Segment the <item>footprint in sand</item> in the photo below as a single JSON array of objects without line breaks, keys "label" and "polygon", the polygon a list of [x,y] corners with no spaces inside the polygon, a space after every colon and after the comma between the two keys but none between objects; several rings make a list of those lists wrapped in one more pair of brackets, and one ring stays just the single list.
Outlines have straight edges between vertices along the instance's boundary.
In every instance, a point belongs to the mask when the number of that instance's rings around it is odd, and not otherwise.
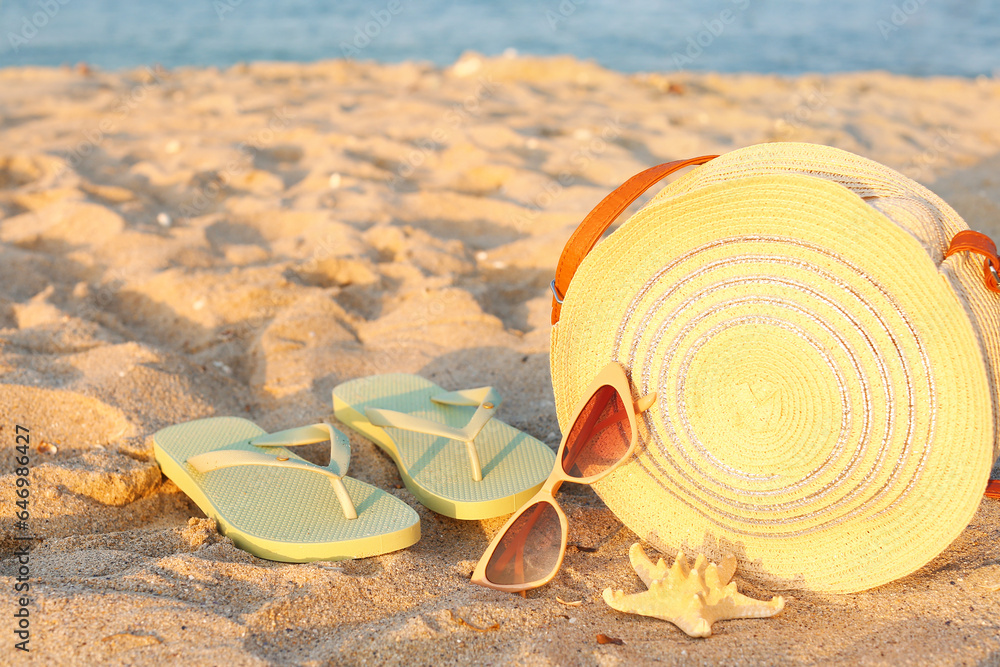
[{"label": "footprint in sand", "polygon": [[64,489],[107,505],[119,506],[129,503],[146,494],[160,483],[160,473],[152,461],[140,461],[112,449],[110,445],[136,435],[134,427],[119,410],[103,402],[72,391],[46,389],[17,385],[0,385],[0,413],[9,417],[0,427],[0,448],[5,454],[0,461],[0,492],[13,497],[17,465],[14,454],[16,425],[22,434],[27,428],[34,508],[43,514],[57,513],[58,504],[45,508],[47,496],[57,496]]}]

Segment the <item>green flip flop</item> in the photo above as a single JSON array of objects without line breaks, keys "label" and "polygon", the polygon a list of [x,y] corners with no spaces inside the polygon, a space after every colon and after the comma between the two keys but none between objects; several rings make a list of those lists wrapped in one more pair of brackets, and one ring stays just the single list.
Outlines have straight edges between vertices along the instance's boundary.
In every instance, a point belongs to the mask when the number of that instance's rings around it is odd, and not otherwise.
[{"label": "green flip flop", "polygon": [[492,386],[449,393],[421,376],[402,374],[387,374],[352,380],[333,389],[334,412],[337,419],[375,443],[394,460],[406,486],[420,502],[437,513],[460,519],[485,519],[511,513],[532,496],[549,475],[554,464],[554,453],[546,444],[494,418],[501,399]]},{"label": "green flip flop", "polygon": [[[198,420],[164,428],[153,435],[155,458],[166,475],[199,506],[238,547],[264,559],[289,562],[359,558],[395,551],[413,545],[420,537],[419,516],[410,506],[390,494],[345,475],[350,462],[350,447],[346,436],[326,422],[269,434],[251,422],[234,416]],[[327,467],[315,465],[283,448],[328,440],[331,444],[331,461]]]}]

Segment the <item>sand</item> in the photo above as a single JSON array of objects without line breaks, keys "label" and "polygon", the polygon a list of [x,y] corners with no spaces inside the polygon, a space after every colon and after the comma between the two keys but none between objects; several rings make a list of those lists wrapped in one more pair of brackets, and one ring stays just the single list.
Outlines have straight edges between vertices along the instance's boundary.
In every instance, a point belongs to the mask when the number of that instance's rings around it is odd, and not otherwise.
[{"label": "sand", "polygon": [[[878,72],[790,78],[758,75],[677,74],[623,75],[568,58],[482,58],[471,53],[449,68],[345,62],[105,73],[87,67],[0,69],[0,491],[5,506],[0,535],[4,664],[406,664],[614,665],[619,664],[1000,664],[1000,502],[986,499],[962,537],[914,575],[871,591],[846,596],[772,590],[736,575],[741,591],[758,598],[784,594],[787,608],[775,619],[720,621],[710,639],[691,639],[666,622],[614,612],[599,597],[605,587],[642,590],[626,559],[636,539],[589,490],[566,487],[560,498],[570,518],[570,544],[563,569],[552,584],[521,597],[470,585],[471,570],[503,519],[464,522],[438,516],[414,502],[387,456],[354,434],[351,476],[388,490],[419,511],[424,537],[411,549],[354,562],[288,565],[260,560],[236,548],[157,468],[150,435],[169,424],[212,415],[241,415],[272,431],[330,416],[332,387],[344,380],[381,372],[419,372],[449,389],[494,384],[505,398],[499,417],[554,446],[559,439],[548,369],[548,288],[561,247],[585,212],[626,177],[658,162],[782,139],[835,145],[885,163],[928,185],[956,208],[974,228],[1000,237],[1000,81],[908,78]],[[30,532],[40,538],[30,553],[30,654],[12,650],[18,565],[13,536],[16,426],[31,430]],[[322,464],[325,445],[313,445],[305,455]],[[621,639],[623,644],[597,644],[598,633]]]}]

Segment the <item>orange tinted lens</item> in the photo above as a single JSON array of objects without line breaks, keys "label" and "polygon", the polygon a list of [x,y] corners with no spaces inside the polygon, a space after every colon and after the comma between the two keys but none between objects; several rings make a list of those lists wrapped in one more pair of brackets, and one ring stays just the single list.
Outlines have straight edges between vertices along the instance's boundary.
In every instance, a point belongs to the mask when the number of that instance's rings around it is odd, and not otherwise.
[{"label": "orange tinted lens", "polygon": [[562,535],[559,517],[553,505],[547,502],[539,502],[522,513],[508,529],[496,547],[485,569],[486,580],[499,585],[519,585],[543,580],[557,568],[562,547]]},{"label": "orange tinted lens", "polygon": [[599,474],[619,462],[626,453],[631,443],[631,428],[628,414],[621,396],[613,387],[604,385],[594,393],[578,416],[571,430],[562,454],[562,466],[565,473],[572,477],[581,478]]}]

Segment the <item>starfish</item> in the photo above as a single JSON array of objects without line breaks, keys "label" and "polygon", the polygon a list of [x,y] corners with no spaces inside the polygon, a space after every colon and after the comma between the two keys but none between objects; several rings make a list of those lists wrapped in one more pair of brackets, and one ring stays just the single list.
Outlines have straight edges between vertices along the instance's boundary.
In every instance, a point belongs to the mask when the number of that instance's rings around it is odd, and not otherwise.
[{"label": "starfish", "polygon": [[784,608],[784,598],[775,595],[769,602],[753,599],[737,593],[736,583],[729,583],[736,570],[736,558],[728,555],[719,566],[709,562],[704,555],[698,555],[693,567],[689,567],[683,552],[679,551],[672,567],[668,568],[662,558],[654,566],[639,544],[635,542],[629,552],[631,564],[640,578],[649,587],[647,591],[629,595],[608,588],[603,591],[604,602],[619,611],[649,616],[669,621],[693,638],[711,636],[711,628],[714,621],[741,618],[761,618],[774,616]]}]

